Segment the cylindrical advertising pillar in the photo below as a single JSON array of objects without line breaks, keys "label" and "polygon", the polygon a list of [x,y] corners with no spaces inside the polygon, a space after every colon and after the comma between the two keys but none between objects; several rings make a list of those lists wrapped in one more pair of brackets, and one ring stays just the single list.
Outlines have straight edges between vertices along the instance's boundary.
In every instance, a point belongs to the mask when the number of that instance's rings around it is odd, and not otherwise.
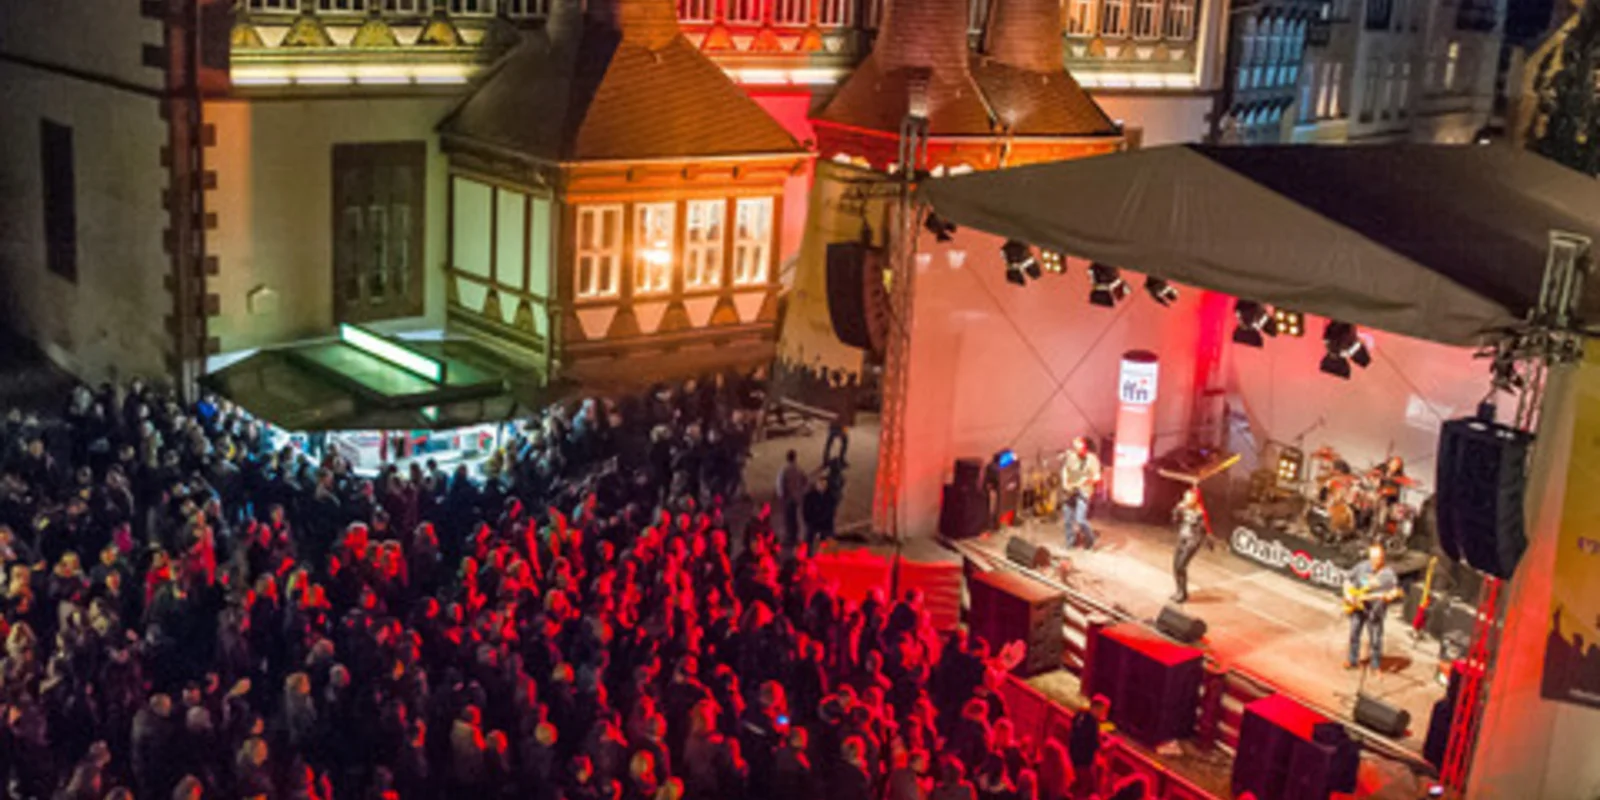
[{"label": "cylindrical advertising pillar", "polygon": [[1158,393],[1159,361],[1154,353],[1136,350],[1127,352],[1122,357],[1118,384],[1119,404],[1116,423],[1112,467],[1111,498],[1118,507],[1141,508],[1145,501],[1144,471],[1150,459],[1154,425],[1154,406]]}]

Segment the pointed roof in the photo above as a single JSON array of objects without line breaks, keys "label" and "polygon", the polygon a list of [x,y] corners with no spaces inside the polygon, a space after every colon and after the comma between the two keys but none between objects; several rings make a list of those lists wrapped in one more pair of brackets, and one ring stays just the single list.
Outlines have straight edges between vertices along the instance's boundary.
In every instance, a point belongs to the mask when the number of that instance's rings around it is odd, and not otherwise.
[{"label": "pointed roof", "polygon": [[925,90],[931,136],[998,136],[1007,133],[1028,136],[1116,136],[1116,127],[1065,69],[1061,39],[1061,21],[1058,0],[996,0],[983,56],[972,55],[967,46],[967,4],[962,0],[890,0],[875,49],[843,85],[816,121],[897,134],[916,94]]},{"label": "pointed roof", "polygon": [[587,16],[577,9],[579,0],[555,0],[547,37],[531,37],[508,53],[481,84],[441,125],[441,132],[545,161],[609,160],[805,153],[795,139],[680,33],[672,0],[592,0]]}]

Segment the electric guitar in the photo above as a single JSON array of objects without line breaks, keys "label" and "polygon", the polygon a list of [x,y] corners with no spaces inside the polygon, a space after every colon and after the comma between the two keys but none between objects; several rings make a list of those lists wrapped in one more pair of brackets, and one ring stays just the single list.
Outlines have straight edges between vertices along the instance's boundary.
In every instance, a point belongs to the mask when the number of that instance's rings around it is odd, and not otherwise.
[{"label": "electric guitar", "polygon": [[1385,593],[1381,592],[1378,587],[1348,587],[1343,590],[1342,611],[1347,616],[1365,612],[1370,602],[1378,600],[1392,600],[1394,592]]},{"label": "electric guitar", "polygon": [[1413,629],[1420,632],[1425,627],[1428,615],[1431,608],[1431,587],[1438,559],[1435,555],[1430,559],[1426,573],[1424,587],[1412,624]]}]

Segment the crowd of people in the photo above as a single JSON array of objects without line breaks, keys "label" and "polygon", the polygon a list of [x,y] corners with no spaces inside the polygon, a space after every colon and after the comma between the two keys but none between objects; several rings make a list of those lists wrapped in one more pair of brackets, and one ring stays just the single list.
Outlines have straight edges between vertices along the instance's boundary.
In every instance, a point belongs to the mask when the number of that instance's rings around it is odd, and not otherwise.
[{"label": "crowd of people", "polygon": [[[0,551],[5,652],[0,664],[0,775],[9,798],[341,798],[523,797],[541,800],[808,800],[1060,800],[1092,796],[1099,715],[1080,714],[1069,743],[1021,741],[1008,721],[991,644],[958,632],[935,634],[918,594],[851,602],[822,577],[789,512],[787,542],[780,542],[770,510],[734,515],[760,401],[740,382],[717,379],[544,411],[476,470],[416,462],[363,478],[337,450],[275,448],[262,424],[215,396],[189,404],[143,383],[78,389],[59,416],[7,415],[0,430]],[[1116,797],[1142,797],[1142,784],[1129,784]]]}]

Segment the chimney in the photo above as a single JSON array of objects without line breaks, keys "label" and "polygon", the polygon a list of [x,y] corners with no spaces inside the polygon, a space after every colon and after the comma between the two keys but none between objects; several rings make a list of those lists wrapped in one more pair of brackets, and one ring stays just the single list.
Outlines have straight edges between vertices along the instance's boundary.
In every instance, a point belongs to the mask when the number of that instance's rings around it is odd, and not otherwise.
[{"label": "chimney", "polygon": [[1035,72],[1056,72],[1064,69],[1063,33],[1060,0],[993,0],[985,38],[985,55],[1002,64]]},{"label": "chimney", "polygon": [[676,8],[673,0],[589,0],[589,13],[591,18],[620,32],[624,41],[652,50],[663,48],[680,35]]},{"label": "chimney", "polygon": [[937,73],[967,74],[969,70],[969,54],[967,38],[968,17],[967,0],[888,0],[875,49],[876,58],[886,72],[906,68],[928,68]]}]

